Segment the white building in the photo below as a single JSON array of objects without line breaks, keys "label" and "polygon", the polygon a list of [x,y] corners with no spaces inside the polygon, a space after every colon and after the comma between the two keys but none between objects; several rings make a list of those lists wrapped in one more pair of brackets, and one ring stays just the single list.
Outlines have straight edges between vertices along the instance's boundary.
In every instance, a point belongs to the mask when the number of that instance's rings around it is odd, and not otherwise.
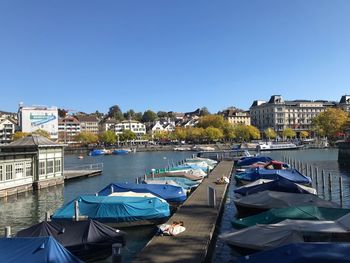
[{"label": "white building", "polygon": [[139,137],[140,137],[145,134],[146,134],[146,126],[143,124],[137,121],[133,120],[125,120],[115,125],[115,132],[116,134],[120,134],[125,130],[130,130],[134,133]]},{"label": "white building", "polygon": [[0,144],[9,143],[12,141],[12,137],[16,130],[17,125],[14,120],[13,120],[10,118],[3,118],[5,119],[0,118]]},{"label": "white building", "polygon": [[18,140],[3,146],[0,149],[0,197],[6,196],[33,189],[38,189],[53,185],[61,184],[64,182],[63,173],[63,164],[64,160],[63,145],[55,143],[44,137],[39,135],[33,135]]},{"label": "white building", "polygon": [[18,123],[19,127],[22,132],[31,133],[39,129],[46,131],[50,134],[51,139],[55,140],[58,139],[58,111],[57,107],[53,107],[49,108],[44,106],[35,106],[27,107],[20,104],[18,112]]},{"label": "white building", "polygon": [[163,123],[162,125],[160,122],[161,121],[156,121],[156,123],[152,126],[151,130],[150,128],[152,134],[157,133],[155,132],[160,132],[164,131]]},{"label": "white building", "polygon": [[345,95],[343,96],[342,96],[340,101],[339,103],[339,107],[345,111],[349,113],[350,113],[350,95]]},{"label": "white building", "polygon": [[304,131],[310,131],[312,127],[312,119],[316,117],[320,113],[324,111],[329,107],[334,107],[337,105],[335,102],[318,100],[314,101],[308,100],[301,100],[285,101],[281,95],[273,95],[268,102],[259,100],[254,101],[250,109],[251,121],[252,125],[256,126],[260,131],[264,131],[267,128],[271,128],[278,132],[282,131],[286,128],[290,128],[297,132]]}]

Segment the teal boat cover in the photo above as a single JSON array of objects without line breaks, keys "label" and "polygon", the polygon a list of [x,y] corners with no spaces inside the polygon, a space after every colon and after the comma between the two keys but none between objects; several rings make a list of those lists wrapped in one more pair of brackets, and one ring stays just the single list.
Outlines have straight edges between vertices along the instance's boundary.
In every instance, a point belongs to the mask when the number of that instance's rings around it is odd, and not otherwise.
[{"label": "teal boat cover", "polygon": [[94,219],[103,222],[117,223],[128,222],[134,222],[144,220],[161,219],[170,216],[170,210],[169,205],[166,201],[156,197],[132,197],[110,196],[93,196],[88,195],[84,196],[81,196],[58,209],[52,216],[52,220],[73,220],[74,214],[74,204],[77,199],[79,206],[79,216],[86,216],[90,219]]},{"label": "teal boat cover", "polygon": [[321,207],[313,206],[300,206],[298,207],[292,207],[271,209],[268,211],[252,216],[237,219],[232,222],[233,227],[239,229],[256,225],[257,224],[274,224],[282,221],[286,219],[305,220],[312,220],[316,221],[327,220],[335,220],[349,213],[350,213],[350,209],[334,208]]},{"label": "teal boat cover", "polygon": [[68,251],[52,237],[33,237],[19,238],[0,238],[0,262],[7,262],[44,263],[84,263]]}]

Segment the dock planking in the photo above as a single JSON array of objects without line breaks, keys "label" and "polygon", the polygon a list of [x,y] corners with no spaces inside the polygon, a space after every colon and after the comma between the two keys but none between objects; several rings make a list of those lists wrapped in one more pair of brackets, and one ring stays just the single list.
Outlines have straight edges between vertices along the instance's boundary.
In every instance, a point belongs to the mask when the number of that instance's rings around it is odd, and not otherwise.
[{"label": "dock planking", "polygon": [[[190,196],[186,201],[168,221],[167,224],[171,224],[174,222],[178,222],[182,221],[187,230],[177,236],[157,236],[153,237],[144,249],[140,253],[133,262],[186,262],[203,262],[205,261],[220,213],[223,206],[224,199],[228,185],[226,184],[216,184],[217,179],[226,176],[230,178],[233,166],[233,161],[221,161],[210,174]],[[208,186],[215,188],[216,192],[216,207],[209,207],[207,194]]]},{"label": "dock planking", "polygon": [[102,170],[64,170],[64,180],[76,179],[78,178],[85,177],[89,177],[93,176],[100,175],[102,174]]}]

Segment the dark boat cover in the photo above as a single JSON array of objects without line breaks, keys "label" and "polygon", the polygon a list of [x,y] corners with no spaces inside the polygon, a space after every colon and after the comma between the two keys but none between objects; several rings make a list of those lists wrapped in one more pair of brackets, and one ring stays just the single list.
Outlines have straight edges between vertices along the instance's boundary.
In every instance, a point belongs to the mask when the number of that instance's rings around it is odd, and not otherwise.
[{"label": "dark boat cover", "polygon": [[254,210],[266,210],[274,208],[281,208],[286,207],[299,206],[312,205],[322,207],[331,207],[336,208],[340,206],[333,202],[324,200],[315,195],[311,194],[300,194],[280,192],[271,191],[267,190],[267,191],[260,192],[239,198],[237,198],[234,202],[238,209],[242,208]]},{"label": "dark boat cover", "polygon": [[18,232],[16,236],[19,237],[29,237],[52,236],[62,245],[72,253],[81,258],[87,257],[96,253],[96,251],[107,247],[108,252],[112,252],[112,244],[119,243],[125,246],[126,240],[126,233],[96,221],[92,220],[86,220],[84,221],[72,221],[50,222],[44,221]]},{"label": "dark boat cover", "polygon": [[82,261],[68,251],[52,237],[42,237],[20,238],[0,238],[0,262],[7,263],[13,262],[14,263],[20,262],[31,263],[84,263]]},{"label": "dark boat cover", "polygon": [[293,182],[283,178],[257,185],[244,187],[240,187],[239,189],[234,190],[234,192],[243,196],[244,196],[260,192],[267,190],[280,192],[297,193],[309,194],[309,191],[306,190],[297,184]]},{"label": "dark boat cover", "polygon": [[56,211],[52,216],[52,220],[67,220],[72,221],[74,217],[74,204],[76,200],[78,200],[79,208],[79,212],[81,216],[86,216],[90,219],[94,219],[103,222],[117,223],[128,222],[134,222],[144,220],[162,219],[168,217],[170,214],[169,204],[164,200],[157,197],[132,197],[110,196],[91,196],[87,195],[85,196],[81,196],[58,209]]},{"label": "dark boat cover", "polygon": [[100,196],[107,196],[115,192],[128,192],[130,191],[138,193],[150,193],[163,199],[169,202],[181,202],[185,201],[187,197],[187,193],[182,187],[178,186],[169,185],[149,184],[122,183],[112,183],[107,186],[97,193]]},{"label": "dark boat cover", "polygon": [[350,209],[334,208],[329,208],[313,206],[296,206],[298,207],[293,207],[270,209],[270,210],[256,215],[243,218],[235,219],[232,223],[233,227],[239,229],[260,224],[273,224],[278,223],[286,219],[303,220],[311,220],[315,221],[328,220],[335,220],[349,213],[350,213]]},{"label": "dark boat cover", "polygon": [[237,161],[237,166],[248,166],[258,162],[269,162],[273,160],[273,159],[267,156],[254,156],[250,157],[246,157],[242,158],[241,159]]},{"label": "dark boat cover", "polygon": [[282,246],[274,249],[256,253],[248,256],[241,257],[234,261],[236,263],[275,263],[277,262],[290,263],[350,263],[350,258],[349,254],[350,248],[350,243],[296,243]]},{"label": "dark boat cover", "polygon": [[311,182],[311,178],[300,173],[298,170],[294,169],[279,170],[273,169],[267,169],[259,167],[258,167],[254,169],[250,169],[245,172],[235,174],[235,178],[238,180],[249,181],[255,181],[261,179],[266,179],[275,180],[281,178],[283,178],[291,181],[296,183],[305,184],[310,184]]}]

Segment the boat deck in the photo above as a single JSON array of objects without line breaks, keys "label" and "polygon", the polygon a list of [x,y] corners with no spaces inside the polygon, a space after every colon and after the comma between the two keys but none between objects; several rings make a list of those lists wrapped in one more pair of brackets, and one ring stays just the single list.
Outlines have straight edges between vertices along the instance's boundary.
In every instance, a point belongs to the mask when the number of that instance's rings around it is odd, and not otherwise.
[{"label": "boat deck", "polygon": [[[182,221],[187,230],[177,236],[154,236],[145,248],[144,248],[133,262],[196,262],[205,262],[210,245],[220,213],[222,209],[226,192],[228,188],[228,184],[216,184],[216,179],[226,176],[230,178],[233,167],[233,161],[221,161],[210,174],[190,196],[181,207],[179,207],[176,213],[168,220],[167,224],[171,224],[174,222],[178,222]],[[208,186],[212,187],[216,189],[216,207],[212,207],[208,206],[208,198],[207,196]]]},{"label": "boat deck", "polygon": [[93,176],[100,175],[102,174],[102,170],[96,169],[98,170],[64,170],[64,180],[76,179],[78,178],[85,177],[89,177]]}]

